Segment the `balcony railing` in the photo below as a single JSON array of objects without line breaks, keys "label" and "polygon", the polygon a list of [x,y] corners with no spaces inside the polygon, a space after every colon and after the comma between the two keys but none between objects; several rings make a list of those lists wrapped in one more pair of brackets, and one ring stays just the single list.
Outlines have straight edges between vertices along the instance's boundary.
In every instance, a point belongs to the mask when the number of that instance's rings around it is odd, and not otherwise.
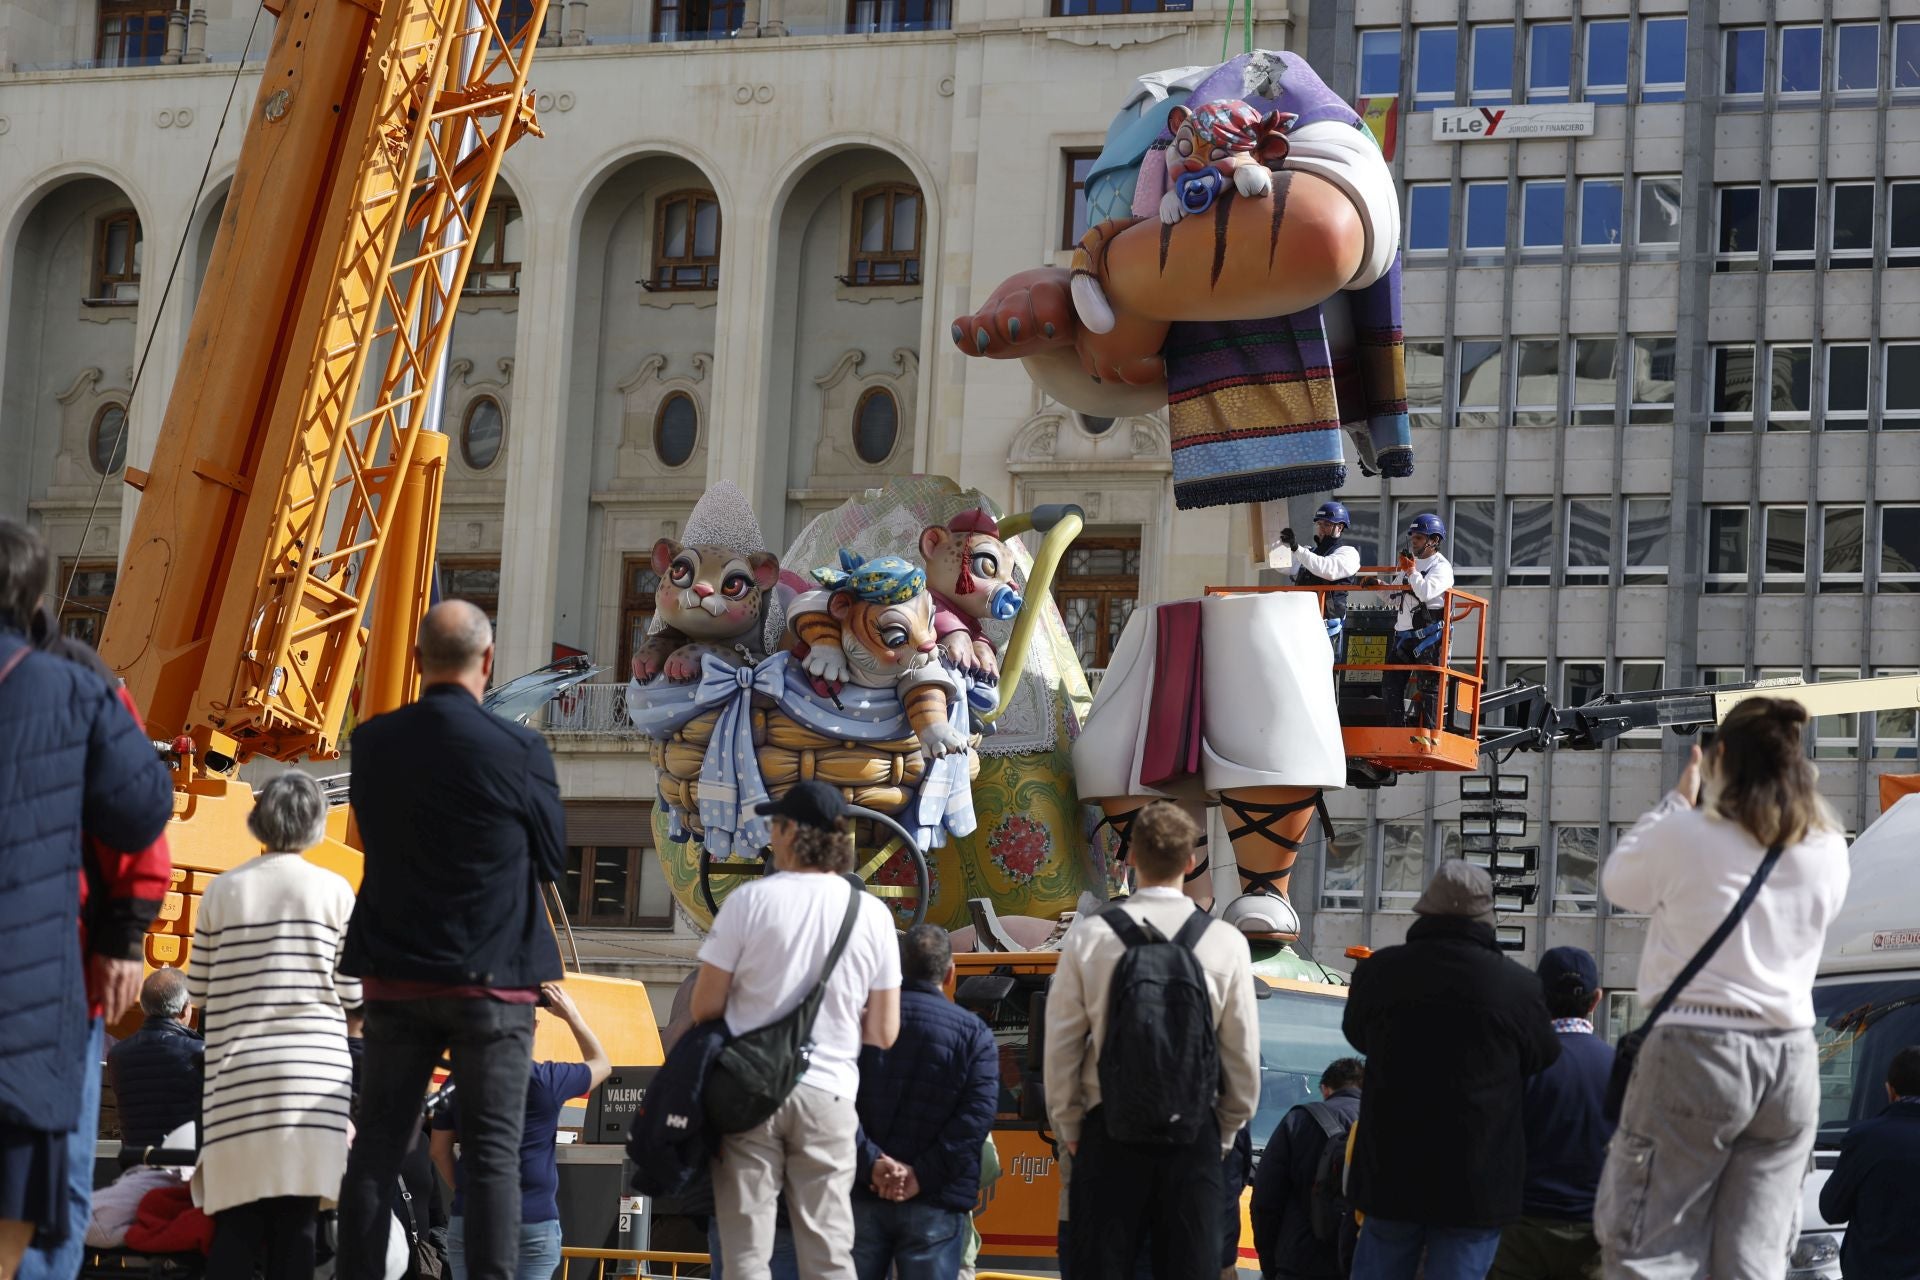
[{"label": "balcony railing", "polygon": [[542,726],[547,732],[629,738],[639,738],[639,734],[629,721],[624,697],[626,684],[582,684],[546,704]]}]

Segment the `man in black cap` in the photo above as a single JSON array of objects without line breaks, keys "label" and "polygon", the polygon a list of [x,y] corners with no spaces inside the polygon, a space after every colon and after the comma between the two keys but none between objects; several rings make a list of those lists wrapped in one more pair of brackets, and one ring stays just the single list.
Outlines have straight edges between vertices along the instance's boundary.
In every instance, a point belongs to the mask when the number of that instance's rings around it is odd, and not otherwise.
[{"label": "man in black cap", "polygon": [[1582,948],[1567,946],[1547,950],[1536,969],[1561,1049],[1559,1060],[1527,1081],[1521,1106],[1526,1143],[1526,1172],[1521,1218],[1504,1229],[1491,1274],[1497,1280],[1597,1280],[1602,1272],[1600,1247],[1592,1229],[1595,1198],[1614,1126],[1605,1116],[1604,1103],[1615,1051],[1595,1033],[1592,1015],[1602,996],[1595,958]]},{"label": "man in black cap", "polygon": [[1364,1218],[1353,1266],[1353,1280],[1412,1280],[1424,1263],[1425,1280],[1483,1280],[1493,1260],[1502,1228],[1520,1217],[1527,1151],[1517,1104],[1525,1080],[1553,1063],[1561,1053],[1535,974],[1504,957],[1495,940],[1492,883],[1486,871],[1456,858],[1443,863],[1413,909],[1420,917],[1408,931],[1406,944],[1385,948],[1356,966],[1342,1025],[1347,1039],[1366,1059],[1361,1111],[1349,1178],[1350,1200]]},{"label": "man in black cap", "polygon": [[777,800],[758,805],[755,813],[770,818],[774,873],[732,890],[701,949],[690,1009],[697,1023],[722,1017],[735,1036],[773,1023],[794,1009],[819,981],[853,894],[858,904],[852,933],[828,980],[813,1029],[810,1065],[792,1094],[762,1125],[724,1138],[713,1166],[714,1197],[725,1270],[729,1280],[770,1280],[777,1200],[784,1193],[801,1274],[826,1280],[856,1280],[851,1258],[855,1234],[850,1194],[857,1163],[859,1056],[862,1043],[888,1049],[899,1031],[901,972],[894,923],[883,903],[847,882],[855,847],[840,792],[818,781],[802,781]]}]

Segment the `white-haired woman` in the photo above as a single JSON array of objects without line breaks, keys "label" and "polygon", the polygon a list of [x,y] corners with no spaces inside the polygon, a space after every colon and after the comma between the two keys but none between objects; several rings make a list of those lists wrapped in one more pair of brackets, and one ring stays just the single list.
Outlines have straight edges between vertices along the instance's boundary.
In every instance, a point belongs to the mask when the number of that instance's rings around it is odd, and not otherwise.
[{"label": "white-haired woman", "polygon": [[190,994],[203,1011],[206,1050],[200,1160],[194,1175],[195,1199],[216,1225],[207,1271],[211,1280],[249,1280],[259,1263],[267,1280],[310,1280],[315,1266],[315,1219],[321,1206],[337,1197],[346,1165],[352,1069],[343,1010],[361,1003],[360,982],[336,974],[340,949],[355,898],[347,881],[299,856],[324,838],[327,799],[316,781],[289,771],[273,778],[256,796],[248,827],[265,849],[260,857],[217,876],[202,899],[188,971]]}]

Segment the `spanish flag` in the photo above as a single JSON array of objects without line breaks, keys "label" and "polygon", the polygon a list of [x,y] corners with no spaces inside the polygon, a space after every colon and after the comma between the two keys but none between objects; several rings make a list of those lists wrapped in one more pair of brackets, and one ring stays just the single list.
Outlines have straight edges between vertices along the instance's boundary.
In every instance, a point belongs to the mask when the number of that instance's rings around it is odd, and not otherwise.
[{"label": "spanish flag", "polygon": [[1393,159],[1397,140],[1398,110],[1397,95],[1362,97],[1355,105],[1357,110],[1388,161]]}]

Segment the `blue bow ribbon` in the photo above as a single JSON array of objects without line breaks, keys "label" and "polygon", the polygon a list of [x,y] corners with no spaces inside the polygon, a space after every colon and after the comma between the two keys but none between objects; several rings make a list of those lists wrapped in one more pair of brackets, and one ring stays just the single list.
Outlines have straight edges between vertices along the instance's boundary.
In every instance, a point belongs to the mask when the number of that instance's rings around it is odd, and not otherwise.
[{"label": "blue bow ribbon", "polygon": [[705,832],[703,842],[713,857],[758,857],[770,838],[770,821],[752,811],[769,798],[752,738],[752,704],[755,693],[778,699],[784,685],[789,654],[779,653],[754,666],[737,667],[711,654],[702,655],[701,675],[692,699],[701,713],[718,708],[719,712],[703,760],[699,788],[699,812]]}]

